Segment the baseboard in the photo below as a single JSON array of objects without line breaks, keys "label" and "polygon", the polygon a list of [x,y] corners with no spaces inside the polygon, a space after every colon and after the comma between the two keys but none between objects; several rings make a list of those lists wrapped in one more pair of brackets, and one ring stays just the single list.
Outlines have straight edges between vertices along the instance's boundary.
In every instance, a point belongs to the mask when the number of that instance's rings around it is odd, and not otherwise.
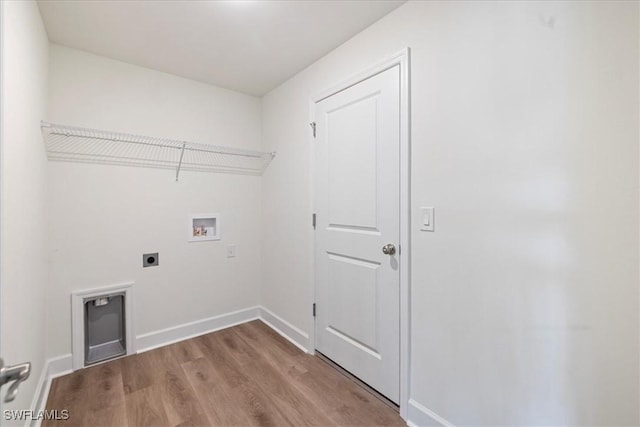
[{"label": "baseboard", "polygon": [[[52,381],[55,378],[72,372],[72,354],[67,354],[54,358],[48,359],[43,367],[34,396],[31,407],[36,413],[40,413],[46,409],[46,405]],[[39,420],[30,420],[25,423],[25,427],[39,427],[42,420]]]},{"label": "baseboard", "polygon": [[154,332],[137,336],[136,341],[138,352],[143,352],[184,340],[251,321],[259,319],[303,351],[308,353],[309,338],[307,334],[262,306],[256,306],[250,308],[196,321]]},{"label": "baseboard", "polygon": [[[31,406],[31,409],[37,412],[44,409],[46,404],[46,400],[48,395],[51,381],[48,376],[48,362],[46,360],[41,372],[36,388]],[[39,426],[40,423],[35,420],[27,420],[25,423],[25,427],[34,427]]]},{"label": "baseboard", "polygon": [[47,374],[49,378],[55,378],[72,372],[72,353],[64,355],[49,359],[47,362],[48,371]]},{"label": "baseboard", "polygon": [[139,335],[136,338],[137,350],[139,353],[195,337],[250,321],[259,319],[260,315],[260,307],[257,306],[250,308],[208,318],[145,334]]},{"label": "baseboard", "polygon": [[454,425],[423,405],[412,399],[409,399],[408,406],[408,410],[407,425],[411,427],[425,426],[450,427],[454,427]]},{"label": "baseboard", "polygon": [[286,339],[306,353],[309,353],[309,335],[291,324],[264,307],[260,306],[260,319],[266,324]]}]

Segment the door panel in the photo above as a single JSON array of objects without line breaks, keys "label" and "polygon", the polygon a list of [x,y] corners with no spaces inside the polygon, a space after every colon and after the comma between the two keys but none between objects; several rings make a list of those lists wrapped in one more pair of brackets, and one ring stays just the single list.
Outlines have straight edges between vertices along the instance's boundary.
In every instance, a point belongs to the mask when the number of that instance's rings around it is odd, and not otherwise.
[{"label": "door panel", "polygon": [[399,240],[399,183],[400,98],[399,67],[395,66],[318,102],[316,106],[315,178],[316,186],[316,243],[315,252],[316,274],[316,346],[319,351],[395,402],[399,402],[399,254],[384,255],[381,248],[388,243],[397,245]]},{"label": "door panel", "polygon": [[[370,97],[354,102],[347,106],[327,112],[327,140],[329,180],[329,225],[335,227],[347,227],[365,228],[377,230],[378,221],[377,196],[377,147],[375,146],[376,128],[369,125],[376,122],[377,97]],[[358,157],[358,167],[354,170],[353,159]]]},{"label": "door panel", "polygon": [[379,265],[380,264],[329,253],[328,272],[327,328],[342,338],[351,340],[378,354],[377,320],[379,316],[379,309],[378,304],[379,294],[378,285]]}]

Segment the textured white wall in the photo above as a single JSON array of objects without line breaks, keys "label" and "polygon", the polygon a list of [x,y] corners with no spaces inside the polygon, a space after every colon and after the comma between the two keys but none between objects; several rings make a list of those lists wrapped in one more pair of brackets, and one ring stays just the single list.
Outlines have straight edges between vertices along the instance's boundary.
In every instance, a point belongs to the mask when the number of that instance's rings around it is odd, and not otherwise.
[{"label": "textured white wall", "polygon": [[[2,404],[3,409],[29,409],[44,365],[46,337],[45,318],[46,300],[45,296],[48,274],[46,216],[46,157],[39,126],[46,113],[48,55],[49,45],[36,2],[3,2],[2,32],[2,105],[3,113],[1,166],[2,174],[1,205],[2,213],[0,231],[1,241],[1,281],[2,285],[1,306],[1,356],[7,365],[32,361],[32,375],[20,388],[19,395],[12,404]],[[7,388],[3,387],[2,400]]]},{"label": "textured white wall", "polygon": [[[70,353],[70,295],[72,291],[134,281],[136,335],[143,334],[259,304],[260,269],[261,209],[260,202],[261,184],[260,177],[189,172],[181,172],[180,181],[175,183],[175,171],[50,162],[48,205],[50,242],[50,275],[48,324],[49,356]],[[49,120],[58,123],[252,149],[260,149],[261,111],[259,99],[52,44],[50,69]],[[187,217],[195,213],[221,213],[222,241],[187,243]],[[142,253],[159,251],[160,267],[142,269]],[[237,258],[226,258],[227,244],[237,244]]]},{"label": "textured white wall", "polygon": [[[412,48],[412,276],[411,398],[457,425],[576,424],[639,424],[638,366],[639,312],[638,278],[638,3],[610,2],[409,2],[264,97],[263,101],[263,149],[278,151],[278,159],[263,176],[263,305],[290,322],[308,332],[311,300],[310,271],[309,99],[313,94],[407,46]],[[418,232],[418,206],[436,206],[436,233]]]}]

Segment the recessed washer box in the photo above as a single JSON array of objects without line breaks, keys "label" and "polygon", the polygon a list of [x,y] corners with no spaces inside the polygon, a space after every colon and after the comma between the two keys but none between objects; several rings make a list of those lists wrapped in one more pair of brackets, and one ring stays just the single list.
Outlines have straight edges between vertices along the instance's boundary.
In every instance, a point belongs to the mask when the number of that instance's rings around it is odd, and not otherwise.
[{"label": "recessed washer box", "polygon": [[189,216],[188,227],[188,241],[191,242],[203,241],[220,240],[220,227],[219,214],[215,213],[216,214],[194,214]]}]

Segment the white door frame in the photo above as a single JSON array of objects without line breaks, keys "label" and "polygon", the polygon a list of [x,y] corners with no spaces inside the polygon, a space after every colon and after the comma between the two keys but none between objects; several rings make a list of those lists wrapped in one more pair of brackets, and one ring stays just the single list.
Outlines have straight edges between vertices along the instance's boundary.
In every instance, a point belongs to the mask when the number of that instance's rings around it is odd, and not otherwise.
[{"label": "white door frame", "polygon": [[[4,6],[4,2],[0,0],[0,350],[2,349],[3,325],[3,320],[1,314],[2,309],[3,285],[4,243],[4,231],[2,227],[4,219],[4,201],[3,197],[4,175],[4,169],[2,165],[4,157],[4,132],[5,126],[4,97],[4,68],[5,66],[3,58],[5,49],[5,43]],[[0,408],[4,408],[4,399],[0,399]],[[1,359],[1,350],[0,357]]]},{"label": "white door frame", "polygon": [[[400,295],[400,414],[403,419],[407,419],[410,385],[410,228],[410,50],[408,47],[399,52],[331,87],[311,97],[310,102],[310,122],[315,122],[315,104],[330,96],[395,66],[399,66],[400,70],[400,240],[399,245]],[[312,299],[310,306],[315,302],[316,287],[315,278],[315,230],[310,227],[311,238],[310,257],[310,295]],[[311,209],[309,217],[315,212],[315,150],[310,149],[310,205]],[[310,309],[309,348],[309,354],[315,354],[315,319]],[[310,144],[314,144],[315,140],[313,135],[310,131]]]}]

